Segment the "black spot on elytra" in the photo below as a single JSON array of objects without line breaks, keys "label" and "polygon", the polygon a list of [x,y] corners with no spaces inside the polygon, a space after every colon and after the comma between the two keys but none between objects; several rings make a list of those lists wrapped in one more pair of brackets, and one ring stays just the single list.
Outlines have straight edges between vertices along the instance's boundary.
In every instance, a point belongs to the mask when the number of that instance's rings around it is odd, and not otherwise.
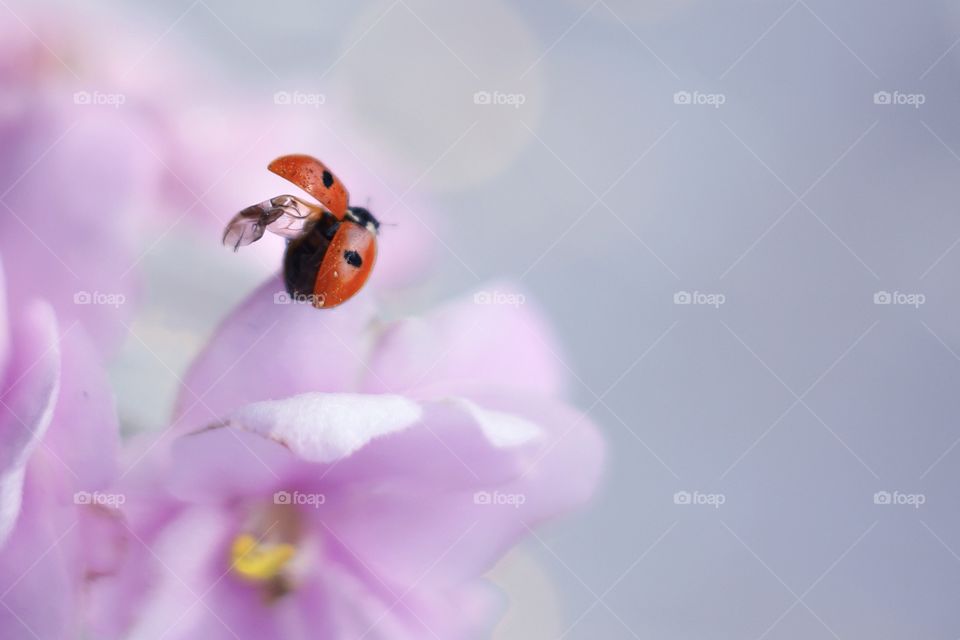
[{"label": "black spot on elytra", "polygon": [[360,255],[355,251],[351,250],[344,251],[344,257],[347,263],[353,267],[358,268],[362,266],[362,259]]},{"label": "black spot on elytra", "polygon": [[334,180],[333,176],[330,171],[324,170],[322,177],[323,183],[326,188],[332,187]]}]

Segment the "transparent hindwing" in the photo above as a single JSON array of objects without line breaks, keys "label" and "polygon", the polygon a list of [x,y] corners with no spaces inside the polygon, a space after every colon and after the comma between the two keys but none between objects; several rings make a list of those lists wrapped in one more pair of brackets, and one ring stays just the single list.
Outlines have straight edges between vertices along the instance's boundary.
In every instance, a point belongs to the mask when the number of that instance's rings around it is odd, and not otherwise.
[{"label": "transparent hindwing", "polygon": [[321,217],[326,209],[322,207],[305,202],[291,195],[281,195],[243,209],[228,223],[223,236],[223,244],[231,247],[236,251],[239,247],[250,244],[260,239],[266,230],[291,240],[301,235],[308,223]]}]

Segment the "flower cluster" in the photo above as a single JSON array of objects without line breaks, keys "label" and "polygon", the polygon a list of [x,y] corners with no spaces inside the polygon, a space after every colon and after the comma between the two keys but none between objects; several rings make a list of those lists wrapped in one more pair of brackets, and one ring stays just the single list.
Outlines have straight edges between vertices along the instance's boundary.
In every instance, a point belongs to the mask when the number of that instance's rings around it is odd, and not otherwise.
[{"label": "flower cluster", "polygon": [[[6,158],[0,174],[0,316],[0,638],[237,638],[464,638],[489,630],[504,603],[483,576],[530,529],[587,501],[602,469],[603,444],[591,420],[563,402],[565,371],[550,329],[526,294],[505,283],[485,287],[439,306],[392,319],[383,309],[422,268],[426,235],[402,231],[385,238],[381,281],[333,312],[275,302],[283,280],[273,276],[230,313],[184,373],[167,430],[153,434],[125,424],[123,440],[106,366],[130,331],[144,296],[137,286],[139,254],[154,228],[142,204],[177,192],[164,183],[189,159],[189,144],[170,142],[167,156],[150,151],[165,125],[132,86],[112,110],[86,109],[71,128],[57,78],[38,80],[54,62],[36,41],[5,37],[5,83],[24,94],[0,115]],[[219,231],[198,224],[214,252]],[[74,104],[88,108],[99,97],[80,93]],[[114,110],[135,117],[121,122]]]},{"label": "flower cluster", "polygon": [[2,572],[6,593],[0,622],[13,636],[68,637],[85,620],[106,637],[143,638],[246,637],[392,638],[467,637],[495,617],[498,599],[478,578],[529,528],[586,500],[596,483],[602,456],[602,445],[590,420],[555,399],[563,385],[549,333],[533,308],[475,304],[473,294],[427,313],[384,323],[366,298],[330,314],[272,303],[278,281],[268,281],[225,321],[187,373],[173,423],[166,435],[130,443],[123,472],[117,472],[117,425],[105,377],[97,371],[98,357],[80,328],[59,335],[54,314],[44,302],[25,305],[0,333],[6,385],[2,395]]},{"label": "flower cluster", "polygon": [[534,310],[475,305],[472,294],[426,314],[384,323],[363,297],[331,314],[272,302],[279,281],[268,281],[222,325],[186,375],[168,441],[141,455],[121,486],[132,544],[128,563],[113,579],[98,585],[111,631],[131,638],[254,637],[384,638],[467,637],[495,617],[498,599],[478,578],[529,528],[586,500],[596,482],[603,450],[595,429],[585,417],[555,399],[562,383],[550,338]]}]

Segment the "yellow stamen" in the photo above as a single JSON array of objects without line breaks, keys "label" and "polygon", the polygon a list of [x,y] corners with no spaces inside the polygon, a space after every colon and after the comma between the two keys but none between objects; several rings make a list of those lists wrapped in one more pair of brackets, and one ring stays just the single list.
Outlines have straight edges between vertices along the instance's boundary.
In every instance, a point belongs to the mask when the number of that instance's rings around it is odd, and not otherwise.
[{"label": "yellow stamen", "polygon": [[272,580],[280,575],[295,553],[296,549],[293,545],[287,543],[271,544],[260,544],[251,534],[240,534],[234,540],[231,548],[232,568],[241,576],[251,581],[260,582]]}]

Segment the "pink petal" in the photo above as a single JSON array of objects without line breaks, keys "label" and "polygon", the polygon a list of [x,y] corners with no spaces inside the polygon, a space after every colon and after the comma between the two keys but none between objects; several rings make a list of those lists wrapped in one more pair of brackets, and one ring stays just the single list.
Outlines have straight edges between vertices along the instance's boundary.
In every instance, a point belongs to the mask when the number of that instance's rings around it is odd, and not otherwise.
[{"label": "pink petal", "polygon": [[6,291],[5,274],[2,261],[0,261],[0,377],[2,377],[7,368],[7,361],[9,357],[10,341]]},{"label": "pink petal", "polygon": [[[380,412],[397,399],[337,394],[305,394],[281,402],[261,403],[234,413],[228,425],[181,438],[174,450],[177,493],[192,501],[233,503],[244,498],[268,501],[276,490],[322,492],[326,503],[307,514],[322,528],[328,528],[378,574],[398,585],[410,583],[448,551],[431,571],[430,582],[448,586],[483,573],[507,548],[539,521],[564,512],[587,500],[598,482],[604,447],[595,426],[583,415],[557,402],[535,399],[527,394],[483,397],[476,403],[459,400],[436,401],[425,406],[422,420],[413,420],[414,410],[397,418]],[[475,503],[476,492],[507,497],[504,504]],[[383,426],[370,418],[384,416]]]},{"label": "pink petal", "polygon": [[[173,445],[169,484],[171,491],[185,501],[218,503],[238,498],[271,500],[274,490],[296,488],[299,476],[321,477],[322,473],[314,463],[334,462],[350,455],[373,440],[407,428],[419,421],[423,411],[416,403],[399,396],[365,396],[354,394],[323,394],[313,393],[277,401],[264,401],[246,406],[231,414],[225,424],[180,437]],[[244,468],[244,474],[235,473],[236,468]]]},{"label": "pink petal", "polygon": [[[229,556],[222,547],[236,529],[236,521],[224,510],[205,508],[195,508],[186,511],[170,526],[154,537],[141,538],[134,551],[146,557],[145,576],[148,580],[148,587],[134,626],[123,636],[129,640],[150,639],[162,637],[171,639],[201,637],[193,634],[199,622],[207,616],[204,604],[198,599],[214,586],[217,580],[229,566]],[[209,637],[215,638],[229,637],[225,628]],[[121,600],[118,607],[122,610],[128,603]],[[217,559],[213,550],[225,552]],[[220,572],[214,565],[220,559]]]},{"label": "pink petal", "polygon": [[361,387],[363,391],[384,393],[411,392],[437,397],[445,395],[470,395],[472,391],[492,388],[509,389],[553,396],[562,392],[565,378],[562,374],[558,347],[547,324],[529,299],[511,285],[501,284],[487,287],[451,302],[426,315],[396,322],[385,329],[371,356],[369,370],[365,370]]},{"label": "pink petal", "polygon": [[178,437],[172,446],[170,467],[163,480],[173,496],[186,503],[220,504],[240,500],[271,500],[273,492],[289,482],[300,462],[293,452],[274,441],[255,433],[227,426],[216,426]]},{"label": "pink petal", "polygon": [[[135,270],[128,274],[138,257],[135,226],[140,217],[130,213],[142,209],[141,198],[150,175],[159,167],[125,126],[113,115],[94,109],[79,121],[53,107],[36,106],[18,126],[15,138],[2,137],[5,151],[12,157],[11,167],[0,174],[3,184],[14,185],[0,209],[0,244],[9,277],[7,284],[10,300],[20,303],[39,295],[53,306],[64,328],[79,320],[103,353],[114,350],[132,313],[137,286]],[[53,149],[35,165],[37,149]],[[97,162],[86,161],[95,155]]]},{"label": "pink petal", "polygon": [[35,640],[39,638],[76,638],[78,621],[76,614],[77,595],[72,563],[65,559],[75,557],[78,532],[74,524],[38,504],[50,501],[49,497],[38,491],[28,492],[24,509],[15,528],[0,551],[0,592],[5,606],[0,606],[0,636],[6,640]]},{"label": "pink petal", "polygon": [[[309,393],[278,401],[267,401],[249,405],[231,414],[225,424],[181,437],[174,443],[170,479],[172,491],[187,501],[226,501],[242,497],[260,496],[268,499],[275,489],[313,489],[353,491],[355,487],[392,479],[398,483],[434,485],[459,490],[508,481],[520,471],[513,456],[503,453],[545,438],[541,428],[528,420],[502,412],[483,409],[463,399],[440,400],[423,406],[401,396]],[[233,472],[238,467],[245,469],[243,475]]]},{"label": "pink petal", "polygon": [[60,358],[55,317],[47,304],[32,303],[25,309],[21,320],[15,323],[12,334],[15,347],[11,356],[0,395],[0,543],[9,532],[20,510],[20,495],[25,465],[42,438],[49,424],[56,396],[60,372]]},{"label": "pink petal", "polygon": [[[557,516],[588,500],[598,482],[603,458],[603,443],[593,423],[581,414],[556,402],[535,400],[528,397],[486,398],[483,405],[542,426],[544,435],[519,446],[484,451],[471,442],[467,432],[450,433],[438,424],[431,428],[446,443],[447,452],[437,450],[410,460],[411,451],[398,441],[390,448],[398,461],[390,473],[356,467],[373,462],[361,453],[328,474],[330,483],[342,480],[339,474],[367,473],[375,479],[359,485],[346,501],[327,500],[329,508],[319,510],[324,522],[380,575],[389,577],[393,584],[407,584],[426,573],[425,584],[451,585],[485,572],[514,543],[540,521]],[[462,481],[471,478],[475,474],[473,486]],[[403,436],[413,436],[417,428]]]},{"label": "pink petal", "polygon": [[[331,392],[359,390],[384,394],[416,389],[419,396],[468,395],[489,388],[514,389],[548,396],[561,392],[565,381],[556,345],[547,326],[531,303],[507,286],[489,287],[481,293],[489,293],[496,303],[476,304],[474,293],[420,319],[403,320],[383,327],[374,324],[374,308],[365,290],[347,304],[331,312],[317,311],[303,304],[277,304],[274,297],[285,290],[277,276],[260,287],[228,317],[186,374],[174,415],[174,426],[183,433],[214,423],[237,408],[251,402],[283,398],[312,391]],[[524,300],[517,306],[500,303],[503,298]]]},{"label": "pink petal", "polygon": [[369,328],[373,315],[370,300],[363,291],[351,301],[333,311],[320,311],[304,304],[276,304],[274,296],[285,291],[280,277],[274,277],[260,287],[235,311],[227,318],[187,373],[176,406],[174,427],[190,431],[212,424],[247,403],[282,398],[310,391],[353,391],[363,365]]},{"label": "pink petal", "polygon": [[106,488],[116,477],[119,448],[119,429],[113,394],[99,354],[81,326],[77,325],[62,338],[61,343],[63,369],[57,402],[53,417],[44,439],[44,445],[37,453],[53,471],[60,473],[72,488],[71,493],[78,491],[92,492]]},{"label": "pink petal", "polygon": [[[323,640],[358,637],[385,640],[413,640],[436,635],[446,639],[467,638],[488,619],[496,605],[493,592],[481,585],[465,585],[451,591],[408,589],[389,590],[356,571],[352,557],[345,561],[333,540],[324,539],[318,566],[281,599],[267,605],[259,592],[230,574],[226,546],[239,529],[241,519],[225,508],[196,507],[186,509],[171,525],[161,530],[144,534],[134,545],[143,561],[136,569],[147,581],[134,598],[129,588],[112,591],[112,608],[138,611],[134,626],[125,632],[115,628],[112,634],[131,640],[160,637],[177,639],[212,638],[219,640],[273,638]],[[323,531],[313,533],[325,538]]]}]

